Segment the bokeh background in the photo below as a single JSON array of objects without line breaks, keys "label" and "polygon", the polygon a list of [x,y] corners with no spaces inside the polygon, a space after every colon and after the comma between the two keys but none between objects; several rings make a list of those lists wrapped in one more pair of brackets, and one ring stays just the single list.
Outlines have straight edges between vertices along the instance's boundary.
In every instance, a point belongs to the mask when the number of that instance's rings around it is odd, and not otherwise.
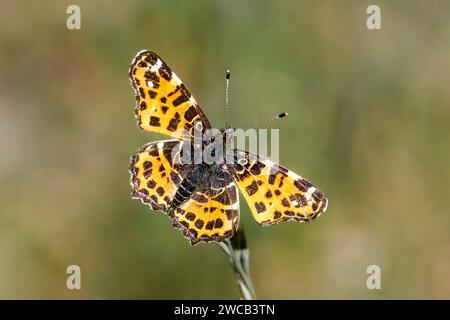
[{"label": "bokeh background", "polygon": [[[449,167],[450,105],[450,3],[446,1],[274,1],[261,0],[227,1],[73,1],[1,1],[0,23],[0,298],[41,298],[232,299],[240,296],[226,258],[216,244],[190,246],[164,214],[152,212],[138,201],[130,199],[128,166],[130,155],[143,144],[162,137],[138,130],[133,116],[134,96],[126,73],[130,62],[137,51],[147,48],[159,53],[189,87],[214,125],[222,128],[224,120],[224,70],[232,69],[231,102],[233,124],[238,126],[282,112],[289,112],[288,118],[267,124],[269,128],[280,128],[281,163],[312,181],[328,195],[330,202],[327,212],[312,224],[286,223],[264,229],[252,222],[247,205],[242,201],[241,218],[246,227],[251,256],[251,269],[257,296],[264,299],[405,298],[450,298],[450,172]],[[66,290],[66,267],[74,263],[82,267],[82,290]],[[366,28],[366,8],[370,3],[381,6],[382,30],[370,31]],[[381,291],[366,289],[366,268],[374,263],[382,269]],[[81,6],[81,30],[66,29],[66,7],[72,3]]]}]

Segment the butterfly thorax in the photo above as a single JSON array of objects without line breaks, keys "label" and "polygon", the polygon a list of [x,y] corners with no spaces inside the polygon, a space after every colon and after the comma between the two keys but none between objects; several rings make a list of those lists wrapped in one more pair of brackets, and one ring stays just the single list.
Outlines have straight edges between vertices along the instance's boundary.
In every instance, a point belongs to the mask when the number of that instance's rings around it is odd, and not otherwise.
[{"label": "butterfly thorax", "polygon": [[[189,161],[193,164],[191,172],[182,180],[178,189],[171,203],[171,207],[176,208],[189,199],[196,190],[197,186],[201,185],[204,180],[217,180],[215,187],[218,190],[225,187],[231,180],[232,175],[229,171],[230,160],[227,163],[227,154],[229,159],[233,159],[234,151],[231,147],[232,137],[232,130],[221,129],[212,131],[215,134],[206,133],[202,144],[191,143],[189,155]],[[201,150],[195,150],[201,146]],[[197,158],[201,155],[201,159]]]}]

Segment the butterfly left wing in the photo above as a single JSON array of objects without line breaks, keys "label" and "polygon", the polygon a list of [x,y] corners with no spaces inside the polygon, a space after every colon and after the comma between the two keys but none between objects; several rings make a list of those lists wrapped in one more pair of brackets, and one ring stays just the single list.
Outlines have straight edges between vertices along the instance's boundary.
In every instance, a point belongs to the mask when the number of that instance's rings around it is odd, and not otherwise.
[{"label": "butterfly left wing", "polygon": [[182,156],[183,146],[186,142],[173,139],[175,140],[167,140],[152,142],[145,145],[138,150],[131,158],[129,170],[131,174],[131,178],[130,182],[133,190],[132,198],[139,199],[144,203],[148,204],[153,210],[159,210],[167,213],[169,210],[174,197],[179,186],[184,177],[188,176],[194,169],[194,165],[190,164],[182,164],[176,159]]},{"label": "butterfly left wing", "polygon": [[139,199],[154,210],[159,210],[169,214],[173,221],[173,226],[180,230],[194,245],[199,242],[222,241],[231,237],[239,225],[239,208],[238,189],[232,175],[219,167],[212,167],[202,178],[192,194],[179,205],[173,206],[178,189],[183,188],[182,181],[186,179],[191,180],[192,176],[196,174],[196,164],[184,164],[179,160],[183,158],[183,144],[188,142],[176,140],[165,140],[150,143],[142,147],[132,156],[130,165],[131,181],[133,191],[132,198]]},{"label": "butterfly left wing", "polygon": [[175,209],[173,217],[175,227],[181,230],[184,235],[194,244],[199,242],[222,241],[232,237],[239,224],[239,206],[238,189],[232,175],[228,171],[218,167],[212,167],[206,174],[194,192],[188,200]]},{"label": "butterfly left wing", "polygon": [[136,97],[135,114],[139,127],[144,130],[163,134],[184,140],[194,136],[194,123],[198,122],[202,124],[201,132],[203,132],[211,127],[208,120],[192,95],[178,77],[156,53],[146,50],[139,52],[133,60],[129,70],[130,81],[135,92]]},{"label": "butterfly left wing", "polygon": [[235,150],[235,161],[233,165],[234,175],[235,179],[251,210],[253,218],[260,224],[265,225],[275,224],[282,221],[291,220],[302,222],[306,222],[314,219],[326,210],[328,201],[324,194],[309,182],[291,171],[269,160],[261,159],[260,157],[245,151]]}]

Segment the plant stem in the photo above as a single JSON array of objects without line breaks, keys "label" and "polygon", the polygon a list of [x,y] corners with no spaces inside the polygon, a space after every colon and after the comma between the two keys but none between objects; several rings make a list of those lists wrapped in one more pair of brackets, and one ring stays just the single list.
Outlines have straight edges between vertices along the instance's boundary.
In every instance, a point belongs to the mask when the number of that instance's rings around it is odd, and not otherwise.
[{"label": "plant stem", "polygon": [[246,241],[244,230],[242,224],[231,239],[220,242],[218,244],[221,248],[227,255],[234,272],[236,280],[238,283],[242,298],[242,299],[247,300],[253,300],[256,298],[255,295],[252,282],[250,275],[249,264],[249,250],[247,246]]}]

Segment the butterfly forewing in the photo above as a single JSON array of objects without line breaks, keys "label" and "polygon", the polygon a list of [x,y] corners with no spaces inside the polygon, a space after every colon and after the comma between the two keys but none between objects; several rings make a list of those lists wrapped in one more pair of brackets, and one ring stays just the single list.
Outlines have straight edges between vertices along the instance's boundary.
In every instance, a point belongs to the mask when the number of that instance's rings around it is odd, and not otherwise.
[{"label": "butterfly forewing", "polygon": [[150,51],[144,50],[136,55],[129,69],[129,75],[136,97],[135,114],[139,127],[144,130],[163,134],[184,140],[189,137],[193,136],[195,122],[201,123],[203,131],[211,127],[209,122],[192,95],[178,77],[158,55]]}]

